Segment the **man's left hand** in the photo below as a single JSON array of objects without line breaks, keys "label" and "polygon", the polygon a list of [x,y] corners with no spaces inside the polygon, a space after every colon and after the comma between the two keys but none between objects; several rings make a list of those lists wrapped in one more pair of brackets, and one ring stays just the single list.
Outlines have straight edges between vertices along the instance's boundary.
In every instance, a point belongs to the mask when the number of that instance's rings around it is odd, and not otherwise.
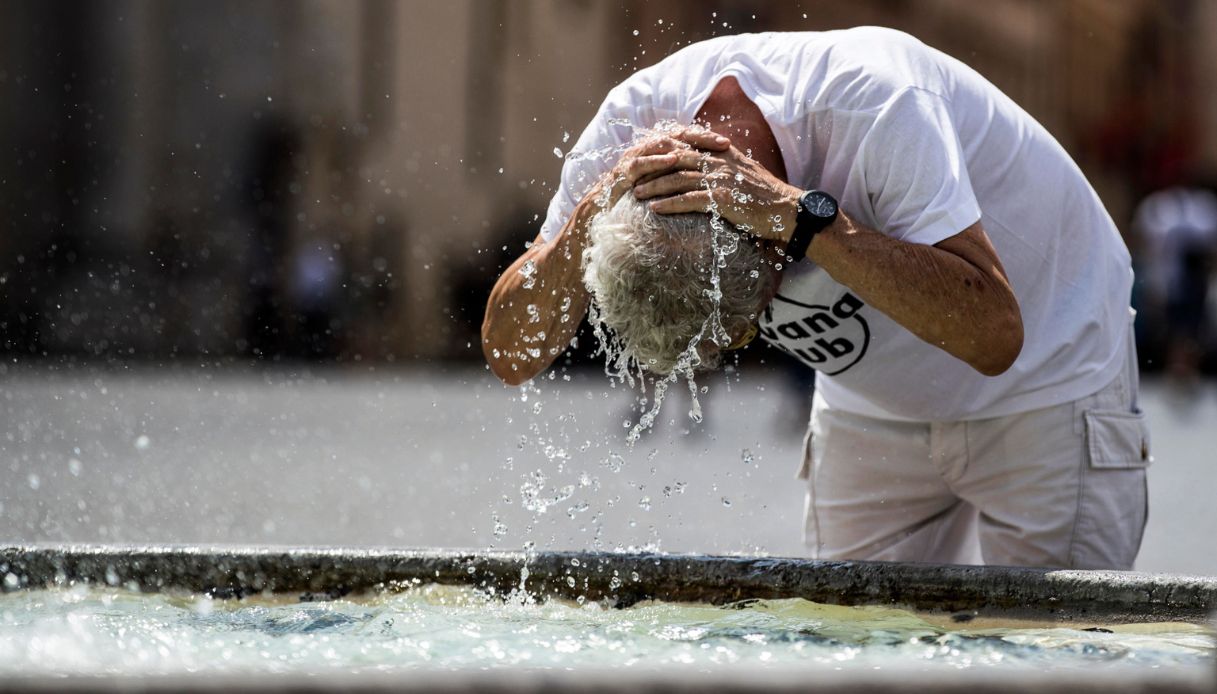
[{"label": "man's left hand", "polygon": [[657,213],[664,214],[699,212],[716,213],[728,222],[763,239],[785,243],[793,233],[797,211],[797,202],[802,190],[783,181],[732,145],[727,151],[711,152],[687,150],[677,154],[679,161],[672,172],[641,182],[634,187],[634,195],[641,200],[651,200],[650,208]]}]

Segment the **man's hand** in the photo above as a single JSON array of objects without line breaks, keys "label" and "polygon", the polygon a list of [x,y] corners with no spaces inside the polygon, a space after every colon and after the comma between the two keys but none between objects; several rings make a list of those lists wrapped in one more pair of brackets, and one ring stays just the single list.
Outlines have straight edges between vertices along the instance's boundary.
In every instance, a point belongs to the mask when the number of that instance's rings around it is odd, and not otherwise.
[{"label": "man's hand", "polygon": [[652,137],[627,149],[612,173],[585,195],[556,238],[547,243],[541,237],[501,275],[491,292],[482,328],[482,348],[492,371],[505,383],[517,385],[541,373],[569,344],[588,305],[589,298],[582,281],[581,262],[588,224],[605,205],[613,203],[642,179],[671,171],[678,163],[677,153],[701,150],[720,152],[730,147],[727,139],[700,127],[689,127],[674,130]]},{"label": "man's hand", "polygon": [[639,183],[663,177],[683,169],[697,169],[701,164],[701,158],[709,153],[726,153],[730,147],[729,139],[700,126],[688,126],[654,135],[632,146],[623,153],[618,162],[602,185],[609,188],[605,207],[610,206]]},{"label": "man's hand", "polygon": [[785,243],[793,233],[800,189],[785,182],[735,147],[731,147],[715,152],[681,150],[668,155],[674,159],[669,172],[649,179],[642,179],[634,188],[635,195],[641,200],[652,200],[650,209],[661,214],[715,211],[728,222],[763,239]]}]

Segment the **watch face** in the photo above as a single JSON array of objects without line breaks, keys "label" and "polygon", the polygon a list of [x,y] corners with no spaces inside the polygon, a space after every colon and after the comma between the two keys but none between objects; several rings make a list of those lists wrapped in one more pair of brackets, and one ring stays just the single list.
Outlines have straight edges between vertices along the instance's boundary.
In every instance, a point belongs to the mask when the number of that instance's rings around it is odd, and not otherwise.
[{"label": "watch face", "polygon": [[804,197],[804,203],[809,212],[817,217],[828,218],[836,214],[837,210],[837,203],[828,195],[818,191],[815,191]]}]

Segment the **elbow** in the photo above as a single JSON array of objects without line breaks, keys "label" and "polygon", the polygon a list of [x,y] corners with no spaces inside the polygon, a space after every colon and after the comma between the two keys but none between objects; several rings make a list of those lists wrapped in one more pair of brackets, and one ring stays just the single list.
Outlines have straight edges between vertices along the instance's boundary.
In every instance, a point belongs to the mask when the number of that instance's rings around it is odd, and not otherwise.
[{"label": "elbow", "polygon": [[518,386],[522,385],[530,379],[526,375],[508,370],[497,369],[492,364],[491,370],[499,379],[504,385],[511,386]]},{"label": "elbow", "polygon": [[535,375],[525,371],[517,360],[513,359],[510,351],[502,350],[494,345],[491,340],[487,339],[484,334],[482,341],[483,354],[490,371],[504,384],[510,386],[520,386]]},{"label": "elbow", "polygon": [[525,373],[520,369],[520,365],[510,360],[494,360],[488,359],[488,363],[491,371],[504,385],[511,386],[518,386],[523,384],[532,378],[532,374]]},{"label": "elbow", "polygon": [[483,356],[491,372],[504,384],[510,386],[519,386],[536,376],[540,371],[544,370],[545,365],[537,366],[534,361],[525,359],[524,354],[501,345],[490,337],[484,327],[482,339]]},{"label": "elbow", "polygon": [[516,342],[518,330],[515,325],[503,321],[501,312],[493,310],[491,302],[488,307],[481,329],[481,341],[483,356],[491,372],[504,384],[510,386],[519,386],[530,380],[548,367],[549,361],[540,360],[540,352],[533,350],[526,350]]},{"label": "elbow", "polygon": [[987,339],[985,343],[986,347],[980,355],[969,364],[979,372],[988,377],[1000,376],[1011,368],[1021,353],[1024,341],[1024,332],[1020,313],[1016,305],[1012,310],[1005,313],[1002,317],[986,330]]},{"label": "elbow", "polygon": [[495,358],[487,353],[486,360],[491,372],[503,383],[508,386],[519,386],[531,379],[534,374],[526,373],[520,368],[520,364],[508,358]]}]

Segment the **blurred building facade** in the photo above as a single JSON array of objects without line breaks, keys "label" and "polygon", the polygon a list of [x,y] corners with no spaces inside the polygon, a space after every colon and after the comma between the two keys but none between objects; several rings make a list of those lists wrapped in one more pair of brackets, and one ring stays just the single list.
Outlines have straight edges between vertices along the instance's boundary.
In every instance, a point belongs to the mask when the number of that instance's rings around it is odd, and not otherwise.
[{"label": "blurred building facade", "polygon": [[1081,162],[1116,219],[1125,229],[1137,199],[1217,160],[1217,72],[1217,47],[1203,39],[1217,23],[1217,3],[1194,0],[1042,0],[875,0],[787,3],[710,1],[466,0],[403,2],[322,0],[45,3],[0,1],[0,347],[9,353],[154,358],[237,355],[403,361],[417,358],[480,357],[476,336],[486,293],[501,269],[535,234],[567,151],[612,84],[693,40],[742,31],[831,29],[874,23],[904,30],[974,66],[1042,121]]}]

